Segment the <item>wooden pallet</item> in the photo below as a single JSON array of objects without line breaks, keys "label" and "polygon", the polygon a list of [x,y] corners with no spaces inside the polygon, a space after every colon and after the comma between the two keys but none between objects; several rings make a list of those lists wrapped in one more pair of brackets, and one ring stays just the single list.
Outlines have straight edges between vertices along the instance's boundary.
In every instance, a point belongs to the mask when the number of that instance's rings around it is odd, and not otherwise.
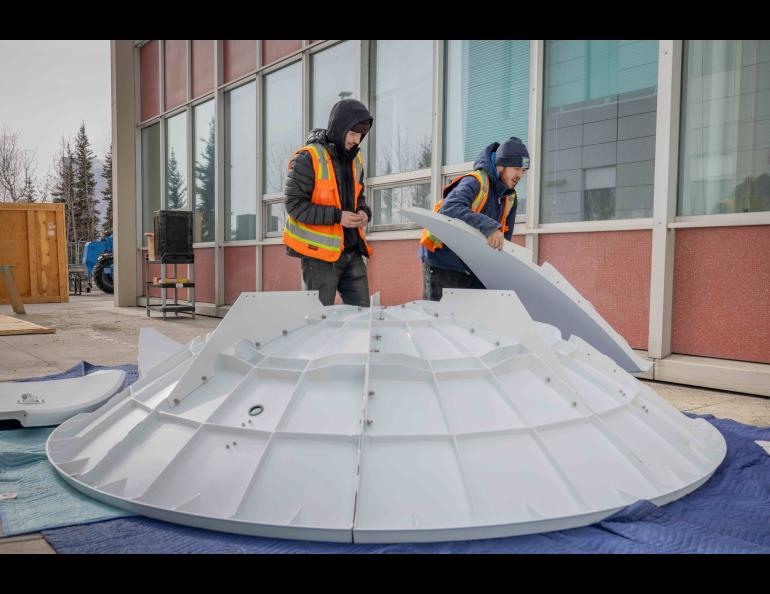
[{"label": "wooden pallet", "polygon": [[0,314],[0,336],[12,335],[35,334],[40,334],[55,333],[57,329],[43,327],[23,320]]}]

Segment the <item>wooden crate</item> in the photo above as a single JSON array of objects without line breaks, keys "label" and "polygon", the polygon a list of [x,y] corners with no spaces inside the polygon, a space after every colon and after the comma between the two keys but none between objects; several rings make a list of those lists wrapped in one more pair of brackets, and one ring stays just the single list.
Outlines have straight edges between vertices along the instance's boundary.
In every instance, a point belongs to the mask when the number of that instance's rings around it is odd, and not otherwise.
[{"label": "wooden crate", "polygon": [[[14,264],[13,273],[16,286],[23,302],[30,303],[68,302],[68,277],[66,228],[63,203],[18,204],[0,203],[0,264]],[[10,302],[4,283],[0,282],[0,303],[6,304]]]}]

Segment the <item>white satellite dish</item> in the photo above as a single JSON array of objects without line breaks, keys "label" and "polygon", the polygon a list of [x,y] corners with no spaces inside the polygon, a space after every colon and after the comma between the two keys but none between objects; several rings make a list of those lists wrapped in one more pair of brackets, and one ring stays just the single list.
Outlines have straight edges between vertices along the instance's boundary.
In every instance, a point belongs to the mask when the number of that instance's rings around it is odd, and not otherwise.
[{"label": "white satellite dish", "polygon": [[418,542],[499,537],[563,529],[591,524],[642,498],[662,505],[693,491],[710,477],[726,455],[726,443],[718,431],[704,420],[687,418],[603,354],[575,335],[565,342],[554,327],[533,321],[513,291],[449,290],[440,303],[421,301],[383,308],[375,294],[370,308],[341,305],[322,307],[315,292],[243,293],[204,345],[175,355],[93,413],[72,418],[52,433],[47,444],[48,458],[65,480],[84,493],[115,506],[161,520],[210,529],[270,537],[347,542]]}]

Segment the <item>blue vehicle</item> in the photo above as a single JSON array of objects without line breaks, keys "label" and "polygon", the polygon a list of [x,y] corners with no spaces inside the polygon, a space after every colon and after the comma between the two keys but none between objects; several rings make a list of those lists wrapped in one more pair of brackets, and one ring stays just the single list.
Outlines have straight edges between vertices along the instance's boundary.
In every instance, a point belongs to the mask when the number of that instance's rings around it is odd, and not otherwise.
[{"label": "blue vehicle", "polygon": [[90,291],[92,278],[94,283],[101,290],[106,293],[113,293],[114,289],[113,270],[113,237],[109,236],[99,241],[94,241],[86,243],[83,250],[83,262],[88,280],[88,290]]}]

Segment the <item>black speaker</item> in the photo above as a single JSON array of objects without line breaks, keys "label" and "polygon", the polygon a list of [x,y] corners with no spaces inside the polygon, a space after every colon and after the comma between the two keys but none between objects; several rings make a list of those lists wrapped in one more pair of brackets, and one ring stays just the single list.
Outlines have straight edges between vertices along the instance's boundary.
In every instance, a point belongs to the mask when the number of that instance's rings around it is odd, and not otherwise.
[{"label": "black speaker", "polygon": [[192,212],[187,210],[162,210],[154,212],[154,225],[156,254],[159,259],[165,262],[181,262],[193,259],[193,245]]}]

